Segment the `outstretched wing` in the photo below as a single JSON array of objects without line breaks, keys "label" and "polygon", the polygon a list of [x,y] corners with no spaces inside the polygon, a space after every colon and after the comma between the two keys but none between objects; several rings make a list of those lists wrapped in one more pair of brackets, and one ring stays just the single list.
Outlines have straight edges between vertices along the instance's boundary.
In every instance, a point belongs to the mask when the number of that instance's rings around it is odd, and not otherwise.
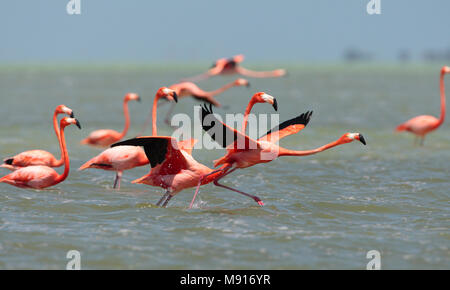
[{"label": "outstretched wing", "polygon": [[309,122],[313,111],[308,111],[292,119],[286,121],[268,131],[265,135],[258,139],[258,141],[269,141],[274,143],[283,138],[290,135],[295,134],[302,130]]},{"label": "outstretched wing", "polygon": [[223,123],[214,116],[211,105],[210,104],[209,109],[206,104],[202,108],[201,114],[201,118],[202,126],[203,130],[210,135],[212,139],[224,148],[242,151],[254,149],[258,149],[259,145],[257,141]]},{"label": "outstretched wing", "polygon": [[176,174],[181,170],[187,168],[187,162],[183,154],[180,150],[176,139],[171,137],[163,136],[152,137],[142,136],[113,144],[111,147],[127,145],[144,147],[145,154],[150,162],[152,168],[153,168],[161,164],[161,170],[164,170],[164,174]]}]

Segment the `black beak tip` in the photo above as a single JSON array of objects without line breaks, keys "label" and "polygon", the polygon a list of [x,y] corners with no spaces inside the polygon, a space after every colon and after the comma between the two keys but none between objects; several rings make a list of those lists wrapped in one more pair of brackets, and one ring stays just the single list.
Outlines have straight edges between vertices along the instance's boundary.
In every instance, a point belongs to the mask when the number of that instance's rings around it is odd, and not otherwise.
[{"label": "black beak tip", "polygon": [[77,119],[76,121],[76,125],[80,130],[81,128],[81,126],[79,121]]},{"label": "black beak tip", "polygon": [[360,134],[359,137],[359,141],[364,145],[366,145],[366,141],[364,137],[362,137],[364,136]]},{"label": "black beak tip", "polygon": [[278,110],[278,106],[277,101],[278,100],[274,99],[273,108],[274,106],[275,111],[277,111]]},{"label": "black beak tip", "polygon": [[176,103],[178,102],[178,97],[176,93],[174,91],[173,96],[173,97]]},{"label": "black beak tip", "polygon": [[137,99],[138,102],[141,102],[141,98],[139,96]]},{"label": "black beak tip", "polygon": [[247,83],[246,86],[248,88],[252,87],[251,86],[250,83]]},{"label": "black beak tip", "polygon": [[72,112],[71,111],[70,118],[74,118],[74,113]]}]

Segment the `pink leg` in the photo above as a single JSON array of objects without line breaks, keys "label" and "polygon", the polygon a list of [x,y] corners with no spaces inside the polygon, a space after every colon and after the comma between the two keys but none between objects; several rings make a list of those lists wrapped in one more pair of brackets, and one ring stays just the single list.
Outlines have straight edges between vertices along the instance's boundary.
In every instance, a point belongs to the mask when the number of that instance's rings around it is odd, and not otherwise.
[{"label": "pink leg", "polygon": [[213,182],[217,186],[222,187],[229,190],[242,194],[251,198],[261,206],[265,205],[264,204],[260,198],[256,196],[252,195],[249,194],[238,190],[224,185],[219,183],[218,181],[227,175],[231,173],[238,168],[234,168]]},{"label": "pink leg", "polygon": [[116,176],[113,188],[116,189],[116,187],[119,191],[120,188],[122,173],[123,172],[120,171],[116,172]]},{"label": "pink leg", "polygon": [[201,177],[198,182],[197,187],[192,200],[189,206],[189,209],[191,209],[193,205],[197,195],[202,182],[207,177],[212,174],[214,174],[221,171],[225,171],[229,169],[230,167],[231,166],[227,166],[227,167],[213,171],[208,174],[201,176]]}]

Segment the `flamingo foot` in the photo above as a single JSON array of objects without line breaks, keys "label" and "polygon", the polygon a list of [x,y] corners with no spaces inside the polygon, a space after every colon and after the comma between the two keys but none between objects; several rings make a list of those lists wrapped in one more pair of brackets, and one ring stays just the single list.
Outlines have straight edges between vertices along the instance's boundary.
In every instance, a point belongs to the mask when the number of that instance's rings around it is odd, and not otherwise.
[{"label": "flamingo foot", "polygon": [[264,203],[260,200],[256,202],[261,206],[264,206]]}]

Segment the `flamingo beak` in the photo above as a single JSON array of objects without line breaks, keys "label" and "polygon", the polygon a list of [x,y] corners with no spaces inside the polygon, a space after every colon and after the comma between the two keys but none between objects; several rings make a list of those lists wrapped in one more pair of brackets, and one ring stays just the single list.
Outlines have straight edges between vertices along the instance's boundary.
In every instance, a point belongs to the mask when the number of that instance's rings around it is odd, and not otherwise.
[{"label": "flamingo beak", "polygon": [[141,98],[138,96],[136,100],[136,101],[141,102]]},{"label": "flamingo beak", "polygon": [[80,130],[81,128],[81,127],[80,123],[76,118],[76,125]]},{"label": "flamingo beak", "polygon": [[276,112],[278,110],[278,106],[276,98],[273,99],[273,104],[272,105]]},{"label": "flamingo beak", "polygon": [[246,87],[249,88],[250,88],[250,82],[247,82]]},{"label": "flamingo beak", "polygon": [[366,142],[362,134],[359,134],[359,141],[364,145],[366,145]]},{"label": "flamingo beak", "polygon": [[178,97],[176,93],[177,92],[173,92],[173,97],[175,102],[177,103],[178,101]]},{"label": "flamingo beak", "polygon": [[70,115],[70,118],[74,118],[74,115],[73,110]]}]

